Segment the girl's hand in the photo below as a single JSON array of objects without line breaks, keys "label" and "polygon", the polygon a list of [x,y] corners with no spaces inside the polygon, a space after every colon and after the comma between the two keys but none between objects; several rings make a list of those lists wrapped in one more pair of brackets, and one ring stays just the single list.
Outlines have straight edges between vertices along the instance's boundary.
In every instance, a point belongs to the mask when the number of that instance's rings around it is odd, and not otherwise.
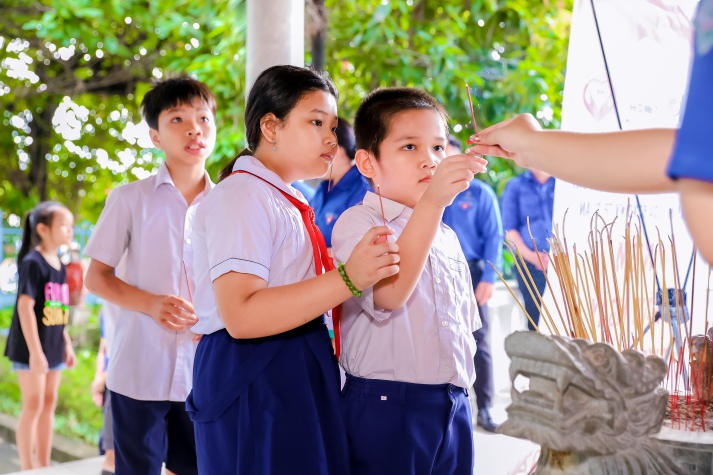
[{"label": "girl's hand", "polygon": [[511,159],[523,167],[529,167],[527,155],[530,141],[534,134],[542,130],[538,121],[530,114],[520,114],[512,118],[493,125],[470,137],[467,143],[474,146],[466,150],[466,153],[471,153],[495,156]]},{"label": "girl's hand", "polygon": [[372,286],[382,280],[398,273],[400,257],[398,253],[398,245],[387,237],[393,234],[391,229],[386,226],[377,226],[368,230],[360,241],[356,245],[344,266],[350,280],[359,291]]},{"label": "girl's hand", "polygon": [[76,364],[76,356],[73,347],[71,343],[67,343],[65,346],[65,364],[68,369],[74,368]]},{"label": "girl's hand", "polygon": [[39,351],[30,354],[29,359],[29,364],[31,373],[32,372],[47,373],[49,369],[48,362],[45,355],[43,351]]},{"label": "girl's hand", "polygon": [[421,200],[427,200],[438,207],[445,207],[451,204],[456,195],[468,188],[470,182],[476,173],[480,173],[486,170],[487,161],[481,157],[476,156],[472,154],[461,154],[448,157],[439,163],[428,187]]},{"label": "girl's hand", "polygon": [[190,328],[198,322],[197,316],[195,314],[192,304],[183,298],[171,295],[156,295],[153,299],[149,315],[161,326],[169,330],[176,331],[181,331]]}]

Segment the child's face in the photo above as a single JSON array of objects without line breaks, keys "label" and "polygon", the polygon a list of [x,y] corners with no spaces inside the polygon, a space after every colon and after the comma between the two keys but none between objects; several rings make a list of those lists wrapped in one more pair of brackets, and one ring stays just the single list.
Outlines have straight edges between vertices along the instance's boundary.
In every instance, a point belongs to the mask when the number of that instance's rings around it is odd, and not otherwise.
[{"label": "child's face", "polygon": [[276,171],[284,181],[290,182],[300,179],[308,179],[320,177],[326,173],[337,152],[337,139],[334,131],[337,125],[337,110],[336,99],[330,93],[319,90],[309,92],[302,97],[280,125],[276,128],[276,146],[280,155],[279,161],[274,165],[280,169]]},{"label": "child's face", "polygon": [[174,107],[161,111],[158,118],[158,129],[150,129],[150,136],[155,146],[163,150],[168,165],[181,166],[203,166],[206,159],[212,153],[215,143],[216,134],[214,117],[208,105],[199,98],[195,98],[191,103],[182,103]]},{"label": "child's face", "polygon": [[381,194],[385,197],[413,208],[427,188],[438,164],[446,155],[445,151],[447,140],[442,117],[438,111],[429,109],[413,109],[397,113],[391,118],[387,134],[379,147],[379,160],[373,160],[374,165],[372,178],[375,188],[378,184]]},{"label": "child's face", "polygon": [[69,245],[73,237],[73,226],[74,222],[72,213],[65,208],[57,208],[53,214],[50,226],[39,224],[37,228],[38,233],[41,239],[41,244],[51,247],[58,247],[62,245]]}]

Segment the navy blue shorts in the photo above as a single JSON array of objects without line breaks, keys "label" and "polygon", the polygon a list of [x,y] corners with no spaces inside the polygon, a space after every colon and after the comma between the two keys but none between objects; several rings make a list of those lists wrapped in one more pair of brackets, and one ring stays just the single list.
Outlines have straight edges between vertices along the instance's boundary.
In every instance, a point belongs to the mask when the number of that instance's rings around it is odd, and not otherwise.
[{"label": "navy blue shorts", "polygon": [[198,473],[197,466],[193,426],[185,409],[185,403],[170,401],[145,401],[133,399],[112,391],[111,396],[111,409],[113,418],[114,442],[117,475],[159,475],[164,461],[167,469],[179,475],[193,475]]},{"label": "navy blue shorts", "polygon": [[351,475],[377,475],[388,474],[411,475],[473,475],[474,451],[471,409],[466,390],[450,384],[430,385],[360,378],[348,375],[342,393],[342,402],[349,443]]},{"label": "navy blue shorts", "polygon": [[187,400],[187,407],[194,421],[200,473],[208,475],[216,474],[285,475],[301,474],[318,475],[348,475],[348,455],[346,434],[341,416],[338,368],[326,327],[320,319],[304,326],[272,337],[242,340],[233,339],[224,329],[202,337],[196,352],[193,390]]}]

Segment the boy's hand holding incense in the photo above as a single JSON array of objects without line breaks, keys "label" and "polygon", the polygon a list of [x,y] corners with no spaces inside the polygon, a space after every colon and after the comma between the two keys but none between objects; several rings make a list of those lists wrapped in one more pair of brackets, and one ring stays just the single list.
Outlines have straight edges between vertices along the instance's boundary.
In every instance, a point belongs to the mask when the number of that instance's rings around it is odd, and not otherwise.
[{"label": "boy's hand holding incense", "polygon": [[421,199],[430,203],[439,208],[444,208],[451,204],[456,195],[467,189],[470,182],[475,174],[486,171],[487,160],[472,154],[461,154],[448,157],[444,159],[439,163],[427,189]]},{"label": "boy's hand holding incense", "polygon": [[533,164],[528,154],[532,142],[542,130],[538,121],[530,114],[520,114],[512,118],[493,125],[481,131],[470,137],[467,143],[474,146],[466,150],[466,153],[470,153],[495,156],[511,159],[521,166],[530,168]]},{"label": "boy's hand holding incense", "polygon": [[161,326],[169,330],[178,331],[184,330],[193,326],[198,320],[191,303],[181,297],[170,295],[157,295],[152,299],[149,315]]},{"label": "boy's hand holding incense", "polygon": [[355,247],[348,259],[344,264],[345,270],[351,281],[359,291],[372,286],[382,280],[398,273],[400,258],[398,251],[398,246],[393,239],[385,239],[394,232],[386,226],[377,226],[368,230]]}]

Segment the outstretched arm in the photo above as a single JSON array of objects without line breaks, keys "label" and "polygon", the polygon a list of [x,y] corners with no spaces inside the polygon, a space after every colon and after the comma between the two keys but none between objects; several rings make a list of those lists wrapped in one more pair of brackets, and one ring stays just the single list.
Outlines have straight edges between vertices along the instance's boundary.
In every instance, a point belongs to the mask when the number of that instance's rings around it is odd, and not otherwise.
[{"label": "outstretched arm", "polygon": [[583,133],[548,130],[543,130],[531,114],[521,114],[487,128],[472,137],[469,143],[476,143],[469,151],[481,154],[497,156],[510,159],[525,167],[539,169],[559,178],[583,186],[606,191],[640,193],[674,191],[674,182],[666,176],[666,168],[675,140],[675,129],[649,129],[602,133]]},{"label": "outstretched arm", "polygon": [[686,179],[680,178],[676,183],[681,196],[681,202],[685,219],[690,232],[697,247],[708,263],[713,263],[713,219],[711,219],[711,212],[713,209],[713,183],[692,179]]}]

